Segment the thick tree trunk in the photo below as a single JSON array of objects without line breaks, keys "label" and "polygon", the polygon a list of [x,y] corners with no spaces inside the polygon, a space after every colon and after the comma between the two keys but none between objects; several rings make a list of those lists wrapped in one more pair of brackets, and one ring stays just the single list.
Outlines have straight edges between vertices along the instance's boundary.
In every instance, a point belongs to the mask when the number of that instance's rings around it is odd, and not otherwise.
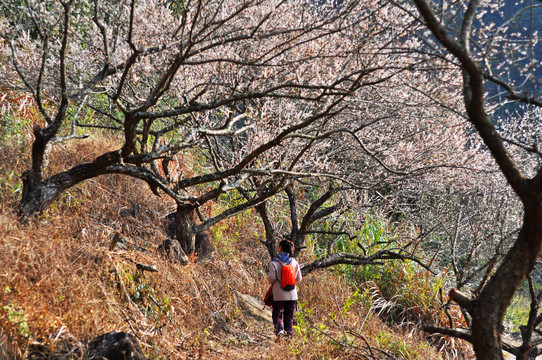
[{"label": "thick tree trunk", "polygon": [[75,181],[71,185],[60,179],[51,178],[41,182],[36,182],[29,179],[32,175],[28,172],[23,173],[23,194],[19,206],[19,214],[22,220],[26,220],[41,212],[56,199],[61,192],[75,184]]},{"label": "thick tree trunk", "polygon": [[121,163],[120,154],[117,150],[105,154],[97,158],[94,162],[79,165],[44,180],[42,180],[40,175],[35,173],[35,170],[27,170],[23,175],[23,192],[19,208],[19,214],[22,220],[24,221],[41,212],[55,200],[62,192],[83,181],[103,174],[119,172],[119,169],[110,166]]},{"label": "thick tree trunk", "polygon": [[180,244],[184,252],[188,255],[192,254],[196,251],[195,242],[195,237],[196,233],[195,229],[196,221],[196,210],[195,206],[186,204],[182,204],[177,206],[176,218],[175,220],[176,224],[176,237]]},{"label": "thick tree trunk", "polygon": [[270,257],[273,258],[277,255],[277,242],[275,238],[275,232],[268,214],[267,210],[267,206],[265,202],[255,206],[255,210],[260,214],[262,221],[264,225],[266,240],[264,243],[268,250]]},{"label": "thick tree trunk", "polygon": [[507,309],[518,288],[532,270],[539,256],[542,243],[542,206],[535,205],[531,208],[526,207],[523,226],[515,244],[506,256],[494,275],[473,303],[471,312],[473,317],[472,334],[472,343],[478,360],[489,360],[502,359],[502,346],[501,339],[502,323]]}]

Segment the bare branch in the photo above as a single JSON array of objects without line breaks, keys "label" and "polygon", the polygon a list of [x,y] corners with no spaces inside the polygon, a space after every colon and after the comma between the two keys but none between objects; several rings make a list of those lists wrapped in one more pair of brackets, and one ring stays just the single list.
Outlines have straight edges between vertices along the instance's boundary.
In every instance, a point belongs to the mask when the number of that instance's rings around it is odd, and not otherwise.
[{"label": "bare branch", "polygon": [[49,125],[53,122],[48,112],[44,109],[41,93],[41,89],[43,78],[45,72],[47,59],[48,55],[48,43],[49,41],[46,35],[44,39],[43,49],[43,53],[41,65],[39,73],[38,78],[35,94],[35,98],[39,109],[46,121]]},{"label": "bare branch", "polygon": [[363,265],[382,265],[384,261],[392,260],[411,261],[415,262],[427,270],[433,272],[430,268],[429,268],[419,259],[413,256],[386,250],[382,250],[375,253],[375,254],[366,256],[358,254],[346,253],[342,252],[328,255],[309,264],[304,264],[301,268],[303,274],[307,274],[315,270],[326,268],[337,265],[354,265],[358,266]]},{"label": "bare branch", "polygon": [[463,308],[465,308],[468,312],[472,311],[472,300],[470,296],[465,293],[453,288],[449,290],[449,295],[450,299],[454,301],[458,304]]},{"label": "bare branch", "polygon": [[184,188],[202,183],[216,181],[241,172],[247,165],[264,152],[280,144],[287,135],[306,127],[318,120],[325,117],[336,115],[331,110],[340,102],[336,100],[329,105],[321,112],[309,117],[305,120],[284,130],[272,140],[260,146],[242,159],[236,166],[224,171],[214,173],[200,176],[196,176],[189,179],[179,181],[178,186],[180,189]]},{"label": "bare branch", "polygon": [[431,325],[423,325],[423,330],[430,333],[437,333],[462,339],[471,342],[472,340],[472,335],[470,330],[458,328],[446,328],[438,327]]}]

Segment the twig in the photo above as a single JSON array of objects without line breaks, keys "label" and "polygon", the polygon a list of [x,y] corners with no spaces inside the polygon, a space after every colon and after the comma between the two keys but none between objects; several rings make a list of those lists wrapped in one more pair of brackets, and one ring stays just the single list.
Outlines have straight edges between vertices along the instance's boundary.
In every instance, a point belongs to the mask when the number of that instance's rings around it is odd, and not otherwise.
[{"label": "twig", "polygon": [[311,328],[319,332],[324,335],[337,344],[343,347],[346,347],[351,348],[351,349],[355,354],[361,356],[359,357],[365,356],[365,355],[355,350],[359,350],[359,348],[353,345],[346,342],[342,342],[336,339],[327,333],[315,327],[313,327]]}]

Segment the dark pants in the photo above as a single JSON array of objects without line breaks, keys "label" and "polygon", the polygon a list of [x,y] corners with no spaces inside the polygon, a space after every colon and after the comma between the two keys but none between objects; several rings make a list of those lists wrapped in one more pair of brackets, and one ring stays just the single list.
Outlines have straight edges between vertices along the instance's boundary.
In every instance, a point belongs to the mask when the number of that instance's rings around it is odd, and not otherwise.
[{"label": "dark pants", "polygon": [[274,301],[273,306],[272,317],[275,328],[277,334],[283,330],[290,336],[293,334],[293,321],[295,309],[296,309],[297,301]]}]

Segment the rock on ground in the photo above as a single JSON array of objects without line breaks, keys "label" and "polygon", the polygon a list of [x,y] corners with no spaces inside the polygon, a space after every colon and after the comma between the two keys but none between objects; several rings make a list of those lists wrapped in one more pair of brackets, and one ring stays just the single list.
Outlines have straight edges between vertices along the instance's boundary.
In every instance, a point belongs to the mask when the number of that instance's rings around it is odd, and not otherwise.
[{"label": "rock on ground", "polygon": [[243,310],[249,315],[260,321],[264,321],[272,323],[272,316],[271,311],[269,307],[264,307],[263,301],[260,300],[252,296],[240,293],[236,291],[236,296],[238,303]]},{"label": "rock on ground", "polygon": [[99,360],[146,360],[144,355],[137,340],[133,335],[123,332],[109,332],[94,339],[89,343],[87,359]]}]

